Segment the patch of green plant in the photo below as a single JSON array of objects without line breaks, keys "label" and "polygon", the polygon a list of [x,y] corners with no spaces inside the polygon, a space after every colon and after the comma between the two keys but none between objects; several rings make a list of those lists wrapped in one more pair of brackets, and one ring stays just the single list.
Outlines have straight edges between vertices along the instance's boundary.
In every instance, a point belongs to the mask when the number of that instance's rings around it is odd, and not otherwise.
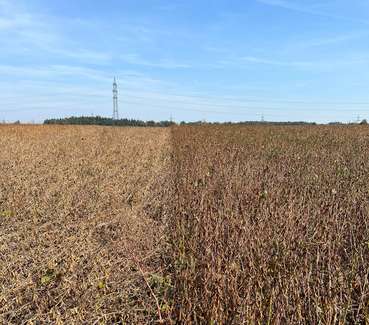
[{"label": "patch of green plant", "polygon": [[166,291],[172,287],[171,278],[168,276],[163,276],[153,273],[155,274],[151,274],[149,279],[148,280],[150,287],[161,293],[165,293]]},{"label": "patch of green plant", "polygon": [[41,285],[46,286],[50,284],[50,283],[54,281],[59,277],[60,277],[60,273],[59,275],[55,270],[51,269],[49,269],[41,276],[40,281]]},{"label": "patch of green plant", "polygon": [[100,289],[101,290],[105,288],[106,286],[105,280],[100,280],[102,281],[99,281],[97,286],[99,290]]},{"label": "patch of green plant", "polygon": [[11,210],[5,210],[0,212],[0,217],[6,218],[10,218],[14,216],[14,212]]},{"label": "patch of green plant", "polygon": [[261,192],[259,196],[259,197],[261,200],[265,200],[267,197],[268,196],[268,192],[265,190]]}]

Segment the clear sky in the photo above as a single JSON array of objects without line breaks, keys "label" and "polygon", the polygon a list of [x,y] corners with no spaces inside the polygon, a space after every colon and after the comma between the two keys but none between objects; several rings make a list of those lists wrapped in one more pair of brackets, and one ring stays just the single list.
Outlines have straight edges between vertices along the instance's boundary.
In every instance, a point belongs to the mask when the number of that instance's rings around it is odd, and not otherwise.
[{"label": "clear sky", "polygon": [[149,0],[65,0],[61,1],[39,0],[0,0],[0,120],[41,121],[46,118],[76,115],[112,115],[112,77],[117,76],[120,91],[119,104],[121,117],[161,120],[173,117],[176,121],[187,120],[229,121],[250,120],[273,120],[346,121],[369,117],[369,0]]}]

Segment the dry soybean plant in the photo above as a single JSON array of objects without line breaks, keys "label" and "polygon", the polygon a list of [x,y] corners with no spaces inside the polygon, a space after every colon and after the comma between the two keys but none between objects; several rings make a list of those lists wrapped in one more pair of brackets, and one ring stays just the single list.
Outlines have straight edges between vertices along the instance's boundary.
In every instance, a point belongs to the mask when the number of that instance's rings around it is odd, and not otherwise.
[{"label": "dry soybean plant", "polygon": [[369,159],[369,129],[365,126],[220,126],[176,127],[169,129],[149,129],[78,126],[19,126],[0,126],[0,323],[113,324],[173,323],[192,324],[336,324],[369,322]]},{"label": "dry soybean plant", "polygon": [[171,244],[171,262],[174,286],[174,319],[181,323],[208,324],[277,323],[326,324],[362,323],[369,321],[369,216],[369,129],[365,127],[340,127],[214,126],[210,127],[173,128],[173,198],[170,222]]},{"label": "dry soybean plant", "polygon": [[162,129],[149,129],[57,126],[0,126],[0,324],[28,324],[52,323],[78,324],[149,323],[158,320],[157,305],[152,293],[159,295],[154,285],[147,287],[147,283],[161,277],[161,264],[163,224],[149,216],[157,214],[159,192],[169,149],[169,131]]}]

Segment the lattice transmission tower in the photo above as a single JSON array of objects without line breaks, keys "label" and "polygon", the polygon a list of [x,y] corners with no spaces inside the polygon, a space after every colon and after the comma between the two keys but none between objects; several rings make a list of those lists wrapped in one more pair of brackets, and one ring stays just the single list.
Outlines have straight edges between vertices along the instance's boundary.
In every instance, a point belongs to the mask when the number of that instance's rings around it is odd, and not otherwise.
[{"label": "lattice transmission tower", "polygon": [[113,120],[117,120],[119,119],[118,102],[118,87],[115,76],[114,78],[113,87]]}]

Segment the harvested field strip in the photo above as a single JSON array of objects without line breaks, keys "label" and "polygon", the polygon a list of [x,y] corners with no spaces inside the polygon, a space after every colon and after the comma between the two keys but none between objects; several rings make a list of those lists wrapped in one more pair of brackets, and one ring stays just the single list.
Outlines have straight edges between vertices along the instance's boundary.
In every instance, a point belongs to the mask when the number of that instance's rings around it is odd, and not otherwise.
[{"label": "harvested field strip", "polygon": [[142,271],[148,281],[153,281],[152,274],[160,279],[164,227],[162,222],[153,219],[150,215],[158,215],[160,207],[161,188],[166,170],[169,146],[169,129],[151,129],[83,127],[0,126],[0,146],[2,154],[0,158],[0,323],[17,324],[31,321],[72,324],[125,321],[129,323],[146,323],[155,321],[158,316],[156,303],[143,277]]},{"label": "harvested field strip", "polygon": [[214,127],[179,127],[172,130],[174,154],[173,163],[173,199],[169,221],[175,306],[173,318],[178,322],[200,324],[281,323],[338,324],[368,321],[369,285],[369,192],[368,188],[369,160],[369,129],[365,127]]}]

